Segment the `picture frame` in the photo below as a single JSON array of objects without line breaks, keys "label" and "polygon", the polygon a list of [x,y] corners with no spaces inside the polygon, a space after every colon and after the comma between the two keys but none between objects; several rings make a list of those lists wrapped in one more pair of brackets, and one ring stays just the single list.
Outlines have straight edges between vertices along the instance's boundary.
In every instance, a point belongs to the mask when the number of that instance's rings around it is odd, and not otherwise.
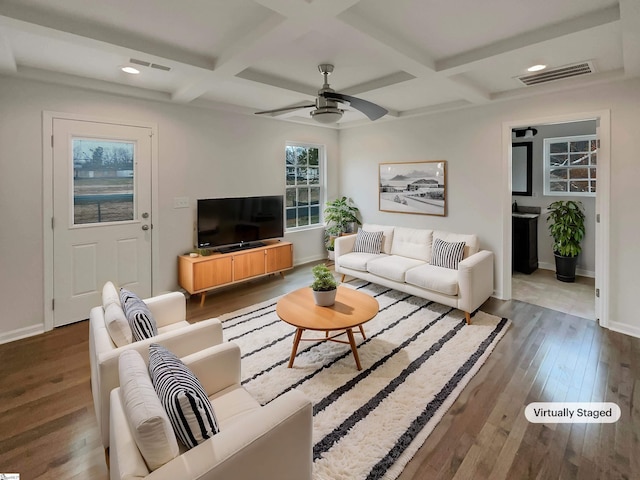
[{"label": "picture frame", "polygon": [[385,163],[379,163],[379,210],[388,212],[443,216],[447,216],[447,207],[446,203],[447,193],[446,160],[434,160],[432,161]]}]

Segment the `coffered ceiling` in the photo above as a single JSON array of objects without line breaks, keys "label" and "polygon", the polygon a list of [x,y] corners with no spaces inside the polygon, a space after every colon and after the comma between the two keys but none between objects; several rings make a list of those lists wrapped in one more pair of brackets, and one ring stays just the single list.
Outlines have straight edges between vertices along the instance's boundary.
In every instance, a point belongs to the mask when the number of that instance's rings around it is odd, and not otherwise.
[{"label": "coffered ceiling", "polygon": [[[313,102],[323,81],[317,67],[321,62],[336,65],[329,81],[336,91],[374,102],[390,111],[381,121],[448,110],[601,82],[609,82],[640,75],[640,0],[453,0],[33,0],[0,0],[0,73],[139,97],[248,113]],[[533,64],[546,64],[548,70],[578,63],[589,63],[592,73],[530,86],[517,79]],[[273,115],[273,119],[312,123],[308,108]],[[370,122],[363,114],[347,106],[339,126],[355,125]],[[137,66],[142,73],[131,76],[119,70],[133,60],[151,65]]]}]

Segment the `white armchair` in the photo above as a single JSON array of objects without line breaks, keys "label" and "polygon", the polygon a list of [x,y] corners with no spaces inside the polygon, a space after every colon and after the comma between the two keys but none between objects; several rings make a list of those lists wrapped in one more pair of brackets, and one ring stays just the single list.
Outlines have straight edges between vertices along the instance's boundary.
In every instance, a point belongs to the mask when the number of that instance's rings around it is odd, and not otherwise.
[{"label": "white armchair", "polygon": [[224,343],[185,357],[181,359],[199,380],[210,399],[220,428],[220,432],[186,452],[182,447],[178,456],[151,472],[138,448],[127,418],[127,412],[120,387],[111,392],[111,417],[110,479],[187,480],[247,480],[251,479],[310,480],[312,476],[312,404],[302,393],[291,390],[262,407],[240,384],[241,366],[240,349],[235,343]]},{"label": "white armchair", "polygon": [[172,292],[145,299],[144,301],[153,315],[158,327],[158,336],[117,347],[110,335],[105,322],[105,311],[102,305],[93,308],[90,312],[89,338],[92,393],[97,420],[104,447],[109,449],[109,397],[111,390],[119,386],[118,367],[118,357],[124,350],[135,349],[146,359],[148,358],[148,348],[151,343],[158,343],[175,353],[179,358],[223,342],[222,326],[218,319],[210,319],[191,324],[186,321],[186,299],[181,292]]}]

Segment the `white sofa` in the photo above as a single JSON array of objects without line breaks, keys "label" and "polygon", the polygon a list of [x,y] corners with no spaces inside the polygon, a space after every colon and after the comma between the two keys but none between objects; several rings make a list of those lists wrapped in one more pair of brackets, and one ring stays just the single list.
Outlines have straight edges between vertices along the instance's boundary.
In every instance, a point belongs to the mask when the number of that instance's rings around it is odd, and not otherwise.
[{"label": "white sofa", "polygon": [[89,342],[92,392],[97,421],[104,447],[109,449],[109,397],[111,390],[119,386],[118,369],[118,357],[125,350],[134,349],[141,353],[145,359],[148,358],[148,348],[151,343],[159,343],[175,353],[179,358],[223,342],[222,325],[218,319],[210,319],[191,324],[186,321],[186,298],[181,292],[171,292],[143,300],[155,318],[158,329],[158,336],[117,347],[108,331],[105,319],[106,298],[103,293],[103,305],[91,308],[89,322]]},{"label": "white sofa", "polygon": [[148,467],[138,447],[128,421],[127,412],[120,387],[111,392],[111,419],[110,480],[150,479],[183,480],[250,480],[255,479],[312,480],[312,404],[301,392],[291,390],[262,407],[240,384],[241,372],[240,348],[236,345],[228,342],[188,356],[181,359],[199,380],[210,399],[221,431],[188,451],[183,446],[176,457],[151,472]]},{"label": "white sofa", "polygon": [[[335,271],[343,274],[342,281],[348,275],[369,281],[459,309],[465,312],[466,321],[470,324],[470,315],[493,294],[493,252],[480,249],[477,235],[451,233],[442,231],[370,224],[364,224],[361,229],[368,232],[383,232],[382,244],[380,253],[353,252],[357,236],[353,235],[340,237],[335,240]],[[457,269],[446,268],[430,264],[433,241],[437,238],[449,242],[465,242],[463,258],[459,263]]]}]

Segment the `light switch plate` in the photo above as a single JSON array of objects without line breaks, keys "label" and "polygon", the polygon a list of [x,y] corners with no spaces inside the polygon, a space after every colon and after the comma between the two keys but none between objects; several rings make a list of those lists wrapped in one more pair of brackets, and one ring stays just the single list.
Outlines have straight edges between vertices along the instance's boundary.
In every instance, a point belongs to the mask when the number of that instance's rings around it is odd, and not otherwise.
[{"label": "light switch plate", "polygon": [[190,204],[189,199],[189,197],[174,197],[174,209],[183,208],[189,208]]}]

